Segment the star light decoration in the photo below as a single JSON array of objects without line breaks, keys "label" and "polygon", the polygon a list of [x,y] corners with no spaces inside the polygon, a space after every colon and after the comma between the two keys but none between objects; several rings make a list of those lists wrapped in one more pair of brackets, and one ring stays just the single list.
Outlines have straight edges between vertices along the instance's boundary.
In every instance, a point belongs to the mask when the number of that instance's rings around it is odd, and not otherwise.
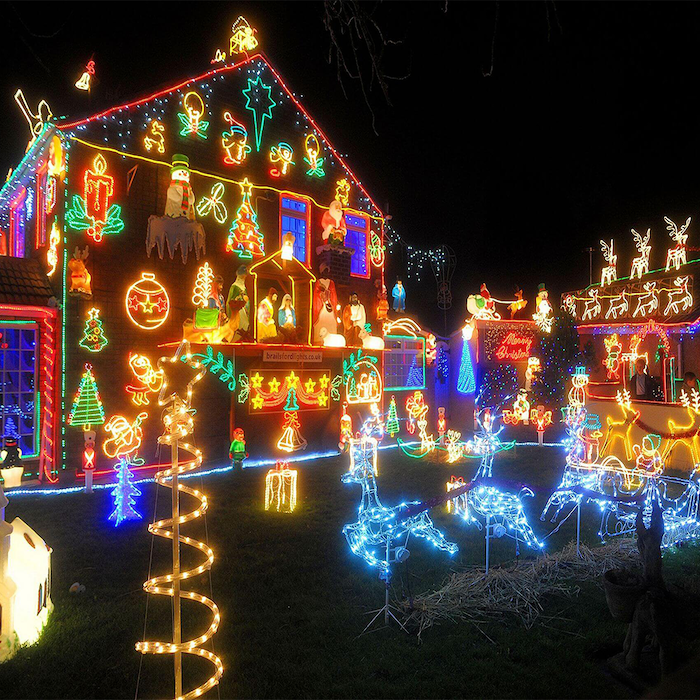
[{"label": "star light decoration", "polygon": [[265,85],[259,75],[255,80],[248,78],[248,87],[241,92],[246,98],[245,108],[253,113],[256,143],[256,151],[260,151],[262,135],[266,119],[272,119],[272,110],[277,104],[271,97],[271,86]]}]

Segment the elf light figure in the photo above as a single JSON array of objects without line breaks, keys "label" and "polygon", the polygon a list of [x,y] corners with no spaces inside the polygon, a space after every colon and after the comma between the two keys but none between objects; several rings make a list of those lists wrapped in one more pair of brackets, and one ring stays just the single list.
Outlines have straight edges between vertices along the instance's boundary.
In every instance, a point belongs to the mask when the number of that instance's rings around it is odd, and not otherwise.
[{"label": "elf light figure", "polygon": [[345,452],[348,448],[353,435],[353,429],[352,418],[347,412],[347,403],[343,402],[342,407],[343,413],[340,419],[340,437],[338,445],[340,451]]},{"label": "elf light figure", "polygon": [[221,139],[223,148],[226,153],[224,159],[224,163],[231,165],[239,165],[243,163],[252,149],[247,143],[248,137],[247,129],[231,115],[228,111],[224,113],[224,120],[228,122],[230,126],[229,130],[222,133]]},{"label": "elf light figure", "polygon": [[241,467],[244,459],[248,457],[248,453],[246,450],[245,434],[242,428],[235,428],[233,432],[233,437],[229,451],[229,457],[232,461],[232,467]]},{"label": "elf light figure", "polygon": [[190,183],[191,172],[189,166],[189,160],[187,156],[180,154],[174,154],[170,170],[171,176],[171,181],[167,191],[165,210],[165,216],[176,217],[185,217],[190,220],[195,220],[195,196]]},{"label": "elf light figure", "polygon": [[271,169],[270,174],[274,177],[281,177],[288,174],[290,166],[296,165],[293,159],[294,153],[293,147],[286,142],[279,142],[279,144],[271,147],[269,159],[273,163],[279,163],[279,166]]}]

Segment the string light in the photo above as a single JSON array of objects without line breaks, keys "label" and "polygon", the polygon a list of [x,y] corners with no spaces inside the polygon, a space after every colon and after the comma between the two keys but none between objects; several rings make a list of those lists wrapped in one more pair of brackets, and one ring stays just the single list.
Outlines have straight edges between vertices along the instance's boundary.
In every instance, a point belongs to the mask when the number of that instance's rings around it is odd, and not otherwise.
[{"label": "string light", "polygon": [[[176,391],[169,394],[167,376],[163,383],[158,401],[159,405],[166,408],[163,415],[164,433],[158,438],[159,444],[170,445],[188,452],[193,459],[177,462],[156,474],[155,481],[162,486],[172,489],[177,479],[177,494],[183,493],[195,498],[200,504],[193,510],[183,514],[179,512],[179,502],[173,517],[159,520],[148,526],[149,532],[169,540],[173,539],[175,522],[179,531],[181,526],[199,518],[208,510],[208,499],[204,494],[179,482],[179,476],[190,474],[199,468],[203,460],[201,451],[183,440],[191,433],[194,427],[192,401],[193,387],[207,372],[197,360],[193,359],[188,341],[182,341],[173,357],[161,357],[158,361],[158,369],[165,371],[165,363],[175,364],[182,361],[197,372],[188,383],[184,400]],[[179,599],[195,601],[207,607],[212,615],[211,623],[205,632],[192,639],[176,642],[143,641],[136,644],[136,650],[142,653],[169,654],[188,654],[201,657],[213,664],[214,672],[204,683],[189,692],[179,695],[177,700],[189,700],[201,696],[208,690],[218,683],[223,673],[223,663],[215,654],[202,647],[216,632],[220,623],[220,615],[218,607],[211,599],[193,591],[182,590],[181,583],[211,569],[214,559],[213,550],[204,543],[190,537],[179,534],[179,541],[198,550],[205,556],[204,562],[193,568],[152,577],[144,583],[144,590],[150,594],[175,597],[177,588],[178,600],[173,603],[179,607]]]}]

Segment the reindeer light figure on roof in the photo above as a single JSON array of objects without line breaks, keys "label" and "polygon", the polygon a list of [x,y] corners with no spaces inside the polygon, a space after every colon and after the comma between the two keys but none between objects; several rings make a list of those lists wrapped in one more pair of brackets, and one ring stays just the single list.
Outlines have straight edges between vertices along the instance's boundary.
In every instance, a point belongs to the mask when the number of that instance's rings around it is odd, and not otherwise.
[{"label": "reindeer light figure on roof", "polygon": [[659,308],[659,300],[657,286],[657,281],[647,282],[643,285],[645,292],[639,295],[637,305],[632,317],[647,316],[651,314]]},{"label": "reindeer light figure on roof", "polygon": [[599,299],[599,289],[589,289],[588,293],[589,299],[586,299],[584,303],[584,309],[581,320],[593,319],[600,315],[602,309],[600,300]]},{"label": "reindeer light figure on roof", "polygon": [[680,266],[686,264],[686,246],[688,235],[686,232],[691,222],[691,217],[688,217],[684,225],[679,230],[677,225],[668,217],[664,217],[670,236],[676,245],[668,250],[665,270],[669,271],[672,266],[676,270],[680,269]]},{"label": "reindeer light figure on roof", "polygon": [[651,232],[649,227],[644,237],[633,229],[631,229],[636,247],[639,255],[633,259],[631,268],[630,279],[637,277],[641,279],[643,275],[649,273],[649,263],[651,248],[649,244]]},{"label": "reindeer light figure on roof", "polygon": [[617,262],[617,256],[614,252],[614,241],[612,238],[608,246],[607,242],[600,240],[601,247],[605,261],[607,262],[607,265],[602,268],[601,279],[601,287],[611,283],[617,279],[617,272],[616,268]]}]

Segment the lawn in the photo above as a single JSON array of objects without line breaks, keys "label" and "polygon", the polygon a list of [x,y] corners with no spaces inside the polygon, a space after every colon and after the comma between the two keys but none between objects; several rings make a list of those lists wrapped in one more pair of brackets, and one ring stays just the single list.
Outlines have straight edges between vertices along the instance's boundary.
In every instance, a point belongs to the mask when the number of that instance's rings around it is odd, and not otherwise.
[{"label": "lawn", "polygon": [[[299,504],[293,515],[264,512],[264,468],[208,475],[201,486],[209,496],[208,535],[217,557],[211,575],[213,597],[221,609],[222,623],[213,642],[225,665],[220,697],[628,697],[632,694],[605,674],[600,661],[620,648],[626,627],[610,618],[600,586],[584,583],[577,598],[548,598],[542,620],[528,631],[516,620],[489,623],[480,630],[470,624],[444,623],[423,633],[422,642],[392,627],[358,637],[368,619],[364,613],[381,605],[384,590],[375,573],[349,551],[340,528],[355,519],[361,487],[340,483],[347,456],[299,464]],[[172,657],[139,656],[133,645],[143,637],[146,597],[141,584],[147,576],[152,539],[144,524],[153,514],[157,487],[144,483],[138,505],[145,521],[127,522],[117,529],[107,522],[112,502],[108,491],[43,497],[11,497],[6,519],[20,515],[53,546],[53,600],[56,607],[39,642],[0,666],[0,697],[133,698],[138,686],[138,697],[165,697],[172,693]],[[461,550],[452,558],[422,541],[412,541],[410,561],[399,568],[393,584],[395,596],[435,589],[455,569],[484,564],[483,534],[446,514],[441,506],[433,511],[434,521]],[[472,477],[476,462],[453,465],[409,458],[393,450],[379,453],[379,493],[385,505],[438,495],[452,473]],[[537,517],[553,485],[557,484],[565,455],[557,448],[522,447],[496,456],[495,473],[531,484],[537,491],[527,508],[532,527],[541,538],[552,528]],[[666,576],[671,581],[697,574],[700,548],[686,547],[665,555]],[[167,640],[170,633],[170,602],[161,596],[149,600],[147,638]],[[185,630],[193,637],[209,620],[202,605],[184,603]],[[205,661],[185,659],[185,688],[201,683],[211,667]],[[154,573],[167,571],[170,543],[157,537],[153,552]],[[556,550],[576,535],[573,517],[547,541],[547,550]],[[583,541],[594,545],[599,519],[591,506],[583,513]],[[512,540],[494,541],[491,562],[506,562],[515,556]],[[165,516],[170,492],[159,487],[158,513]],[[209,581],[206,574],[190,585],[208,595]],[[75,580],[87,586],[83,595],[69,595],[68,588]],[[203,521],[188,526],[190,534],[203,536]]]}]

